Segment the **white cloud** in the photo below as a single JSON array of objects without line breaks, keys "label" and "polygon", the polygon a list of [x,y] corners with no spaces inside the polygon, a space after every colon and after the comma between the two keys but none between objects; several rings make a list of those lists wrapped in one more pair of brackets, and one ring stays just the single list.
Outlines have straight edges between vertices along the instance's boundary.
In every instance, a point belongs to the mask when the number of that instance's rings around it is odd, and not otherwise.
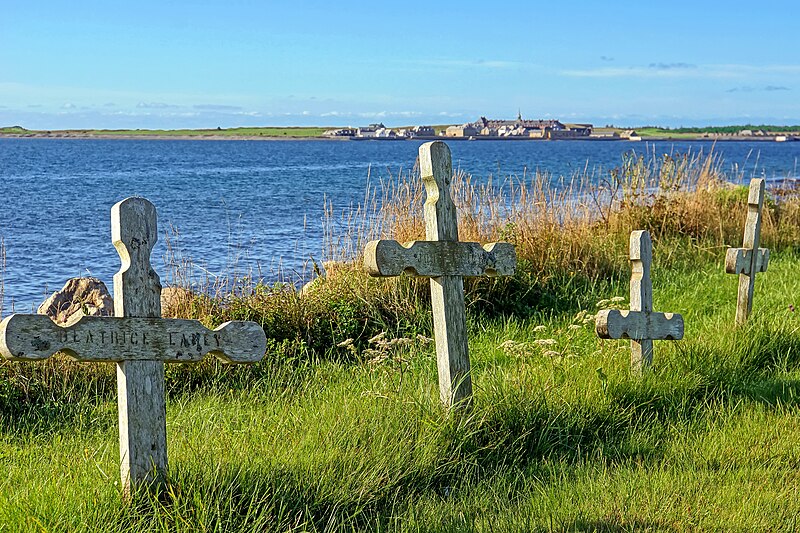
[{"label": "white cloud", "polygon": [[585,69],[572,69],[559,71],[561,75],[572,77],[602,78],[726,78],[746,77],[750,75],[789,74],[800,74],[800,65],[759,65],[725,64],[693,65],[685,63],[652,63],[646,67],[635,66],[627,67],[605,67]]}]

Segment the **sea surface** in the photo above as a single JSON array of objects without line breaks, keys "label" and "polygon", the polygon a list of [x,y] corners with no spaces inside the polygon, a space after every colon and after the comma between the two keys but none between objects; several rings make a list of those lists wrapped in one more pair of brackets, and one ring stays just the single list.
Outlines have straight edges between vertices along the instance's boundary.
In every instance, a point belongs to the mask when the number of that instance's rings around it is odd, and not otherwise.
[{"label": "sea surface", "polygon": [[[159,213],[159,241],[153,254],[153,265],[164,281],[170,281],[166,262],[176,259],[192,260],[194,276],[210,280],[233,275],[250,275],[274,282],[281,270],[285,278],[295,282],[311,275],[310,260],[323,260],[323,214],[326,200],[337,212],[363,201],[368,181],[374,185],[412,170],[421,142],[241,141],[49,139],[0,139],[0,234],[5,248],[5,265],[2,269],[3,311],[28,312],[71,277],[91,275],[101,278],[110,288],[113,275],[119,268],[119,258],[110,239],[110,209],[113,204],[129,196],[144,196],[154,203]],[[464,170],[479,181],[528,176],[537,169],[551,174],[554,180],[586,170],[598,177],[621,164],[623,152],[655,154],[715,151],[722,156],[724,168],[737,178],[766,177],[771,180],[797,177],[800,142],[698,142],[550,141],[451,141],[454,168]]]}]

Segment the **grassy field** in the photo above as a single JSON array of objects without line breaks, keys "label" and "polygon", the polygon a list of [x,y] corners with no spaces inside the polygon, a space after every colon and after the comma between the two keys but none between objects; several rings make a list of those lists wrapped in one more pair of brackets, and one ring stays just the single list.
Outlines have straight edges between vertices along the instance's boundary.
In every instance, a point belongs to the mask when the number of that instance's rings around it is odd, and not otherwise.
[{"label": "grassy field", "polygon": [[[262,136],[267,137],[305,138],[318,137],[329,128],[317,127],[242,127],[240,128],[155,130],[145,129],[121,130],[77,130],[49,131],[45,133],[52,134],[100,135],[107,136],[126,136],[145,137],[149,136],[166,137],[256,137]],[[33,130],[28,130],[18,127],[0,128],[0,133],[19,134],[41,134],[46,132]]]},{"label": "grassy field", "polygon": [[[468,283],[469,331],[476,400],[468,416],[448,416],[439,405],[425,284],[411,279],[372,280],[343,267],[303,296],[282,285],[227,290],[222,298],[199,296],[173,312],[212,324],[235,317],[259,320],[270,338],[266,360],[250,367],[225,367],[215,362],[168,368],[167,430],[170,449],[170,481],[161,494],[124,506],[119,495],[114,365],[85,365],[59,359],[43,363],[1,363],[0,373],[0,531],[792,531],[800,527],[800,347],[798,202],[792,196],[772,196],[765,209],[763,244],[773,250],[768,272],[758,275],[753,316],[745,328],[733,328],[737,278],[723,273],[725,244],[738,245],[745,214],[746,189],[716,186],[718,161],[681,156],[652,162],[636,159],[622,162],[615,199],[596,198],[591,220],[576,202],[560,202],[546,178],[500,192],[471,187],[467,176],[457,176],[455,197],[461,209],[461,237],[503,237],[517,244],[521,268],[512,280]],[[686,340],[657,342],[653,372],[639,380],[628,373],[629,342],[597,340],[592,319],[599,308],[627,305],[627,235],[631,229],[649,229],[655,239],[654,308],[684,314]],[[394,186],[377,210],[360,212],[368,227],[350,225],[344,234],[359,242],[375,233],[399,238],[416,236],[420,230],[413,204],[421,195],[413,177]],[[342,237],[331,246],[345,251]]]}]

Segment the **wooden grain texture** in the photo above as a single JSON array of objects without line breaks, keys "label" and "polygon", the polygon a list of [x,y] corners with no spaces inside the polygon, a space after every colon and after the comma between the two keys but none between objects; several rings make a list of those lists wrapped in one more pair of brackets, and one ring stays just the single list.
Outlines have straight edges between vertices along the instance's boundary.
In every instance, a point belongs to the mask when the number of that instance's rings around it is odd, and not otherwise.
[{"label": "wooden grain texture", "polygon": [[397,276],[405,273],[410,275],[426,277],[436,277],[445,275],[474,277],[479,276],[502,276],[513,275],[516,265],[516,258],[514,246],[507,243],[491,243],[484,246],[474,242],[434,241],[415,241],[403,244],[389,240],[381,240],[368,243],[365,249],[364,267],[370,276]]},{"label": "wooden grain texture", "polygon": [[599,337],[612,339],[627,338],[631,339],[631,371],[639,375],[652,364],[653,340],[678,340],[683,338],[684,330],[684,322],[682,316],[678,314],[653,312],[652,293],[652,283],[650,275],[652,259],[652,243],[648,231],[633,231],[630,238],[630,257],[632,268],[630,287],[630,311],[606,310],[598,312],[596,319],[596,332]]},{"label": "wooden grain texture", "polygon": [[613,310],[599,310],[597,321],[597,333],[600,338],[611,339],[619,339],[623,338],[634,339],[667,340],[679,340],[683,338],[684,332],[684,322],[681,314],[665,313],[646,313],[633,311]]},{"label": "wooden grain texture", "polygon": [[229,363],[249,363],[258,361],[263,357],[266,347],[266,337],[260,325],[253,322],[227,322],[213,330],[205,328],[199,321],[152,318],[140,318],[128,317],[114,318],[86,316],[68,326],[60,326],[44,315],[15,315],[8,316],[0,325],[0,355],[11,360],[44,360],[60,350],[78,361],[94,361],[119,362],[129,360],[148,360],[168,362],[197,362],[210,353]]},{"label": "wooden grain texture", "polygon": [[[632,274],[630,284],[630,310],[643,312],[649,315],[652,311],[652,284],[650,276],[650,270],[652,259],[652,244],[649,233],[645,231],[635,231],[631,234],[629,246]],[[648,367],[652,364],[653,348],[653,342],[652,338],[643,337],[638,339],[631,339],[631,368],[636,372],[640,372],[643,368]]]},{"label": "wooden grain texture", "polygon": [[[460,276],[446,275],[430,279],[434,328],[441,401],[448,407],[458,406],[467,408],[471,403],[472,391],[463,288],[463,280]],[[419,149],[420,173],[427,192],[424,210],[427,241],[458,241],[458,228],[455,206],[450,195],[450,188],[452,176],[452,163],[449,147],[439,140],[421,145]]]},{"label": "wooden grain texture", "polygon": [[[120,467],[123,492],[128,498],[140,486],[151,486],[164,482],[167,470],[166,416],[164,365],[162,361],[138,360],[117,362],[118,403],[120,444]],[[121,259],[121,269],[114,277],[115,317],[156,318],[161,316],[160,300],[161,282],[150,263],[150,254],[157,240],[157,216],[155,207],[147,199],[134,197],[123,200],[112,207],[111,214],[112,241]]]},{"label": "wooden grain texture", "polygon": [[735,319],[738,326],[745,323],[752,309],[756,273],[766,271],[768,265],[769,253],[767,249],[759,248],[763,205],[765,194],[765,179],[751,179],[749,188],[748,201],[748,209],[743,240],[743,247],[738,249],[728,249],[726,256],[726,272],[739,274],[736,315]]}]

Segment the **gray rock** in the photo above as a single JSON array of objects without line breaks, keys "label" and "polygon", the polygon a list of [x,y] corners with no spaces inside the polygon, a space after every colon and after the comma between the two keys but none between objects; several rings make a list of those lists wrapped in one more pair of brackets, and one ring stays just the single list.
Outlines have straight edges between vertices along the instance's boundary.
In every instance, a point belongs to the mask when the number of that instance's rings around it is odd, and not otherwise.
[{"label": "gray rock", "polygon": [[69,278],[61,290],[55,292],[38,307],[38,314],[46,315],[59,324],[71,323],[83,316],[113,316],[114,312],[113,300],[105,284],[99,279],[92,277]]}]

